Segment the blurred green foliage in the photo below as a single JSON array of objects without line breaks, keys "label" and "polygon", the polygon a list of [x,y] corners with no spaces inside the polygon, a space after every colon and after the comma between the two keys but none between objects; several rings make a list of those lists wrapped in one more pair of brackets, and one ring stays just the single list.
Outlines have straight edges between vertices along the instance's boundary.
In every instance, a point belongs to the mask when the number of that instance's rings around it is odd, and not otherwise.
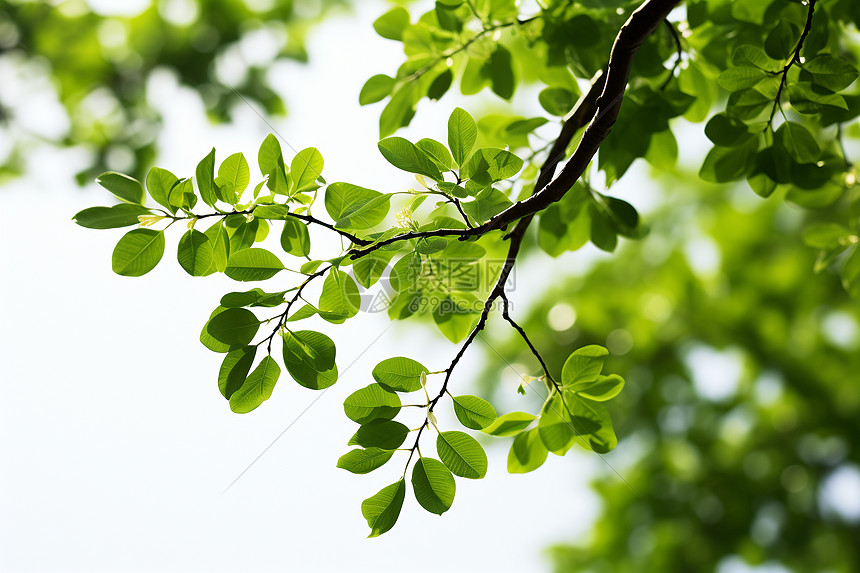
[{"label": "blurred green foliage", "polygon": [[[95,12],[82,0],[66,0],[62,2],[32,2],[20,0],[4,0],[0,2],[0,59],[23,75],[47,77],[69,117],[70,127],[57,135],[56,144],[83,146],[93,152],[91,167],[79,175],[79,182],[90,181],[99,173],[110,167],[107,154],[121,152],[127,164],[122,168],[141,178],[153,162],[160,119],[147,100],[146,85],[155,71],[169,71],[183,85],[199,91],[212,121],[228,121],[231,108],[243,97],[256,103],[269,114],[285,114],[285,102],[269,87],[265,74],[269,66],[278,59],[308,60],[304,42],[310,29],[335,7],[349,4],[344,0],[280,0],[276,2],[247,2],[243,0],[165,0],[148,2],[132,15],[103,15]],[[4,103],[0,96],[0,124],[18,143],[0,169],[0,174],[15,175],[23,168],[30,138],[40,139],[40,134],[32,134],[18,116],[22,112]],[[233,65],[231,72],[241,79],[231,84],[217,70],[226,61]],[[119,3],[110,10],[117,12],[130,11]]]},{"label": "blurred green foliage", "polygon": [[[748,190],[730,193],[691,189],[689,178],[665,177],[656,180],[661,189],[685,189],[667,193],[666,208],[646,218],[654,224],[648,239],[630,243],[611,260],[551,288],[530,312],[526,327],[554,373],[559,371],[570,350],[585,344],[606,344],[612,353],[607,368],[626,377],[627,387],[609,408],[617,424],[620,447],[605,458],[624,479],[602,464],[594,488],[602,503],[597,526],[587,537],[551,550],[558,572],[671,571],[713,571],[733,555],[750,564],[776,562],[794,571],[857,571],[860,566],[860,515],[847,520],[837,513],[843,496],[856,497],[857,491],[824,491],[827,479],[839,468],[857,468],[860,395],[860,311],[832,272],[810,278],[811,253],[797,238],[803,215],[775,199],[757,204]],[[539,373],[540,367],[517,337],[492,344],[499,354],[527,367],[523,374]],[[487,386],[497,387],[501,372],[494,368],[485,375]]]}]

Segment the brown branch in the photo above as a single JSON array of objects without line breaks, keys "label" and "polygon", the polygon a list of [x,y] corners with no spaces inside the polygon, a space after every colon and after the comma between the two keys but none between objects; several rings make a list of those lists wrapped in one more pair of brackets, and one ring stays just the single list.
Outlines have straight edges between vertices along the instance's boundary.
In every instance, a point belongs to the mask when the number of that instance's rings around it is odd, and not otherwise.
[{"label": "brown branch", "polygon": [[777,93],[774,102],[765,131],[771,128],[772,121],[780,104],[781,96],[787,82],[787,76],[789,71],[795,63],[800,63],[800,52],[807,36],[811,29],[816,0],[810,0],[807,15],[806,23],[792,56],[786,64],[781,72],[781,78]]},{"label": "brown branch", "polygon": [[353,249],[348,253],[355,259],[386,245],[414,238],[440,236],[457,236],[462,240],[483,235],[494,230],[506,228],[510,223],[528,219],[560,200],[583,174],[603,142],[609,134],[617,118],[626,88],[633,59],[642,43],[651,35],[681,0],[646,0],[630,17],[620,30],[611,52],[603,90],[596,103],[597,110],[572,156],[558,176],[543,187],[535,186],[536,193],[528,198],[513,205],[492,218],[487,222],[471,229],[440,229],[435,231],[406,233],[375,243],[364,249]]}]

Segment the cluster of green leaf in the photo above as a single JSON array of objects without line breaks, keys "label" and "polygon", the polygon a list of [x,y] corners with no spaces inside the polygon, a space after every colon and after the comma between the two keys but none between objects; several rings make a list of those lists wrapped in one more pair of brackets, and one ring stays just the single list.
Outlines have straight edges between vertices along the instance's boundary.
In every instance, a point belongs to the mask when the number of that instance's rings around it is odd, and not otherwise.
[{"label": "cluster of green leaf", "polygon": [[[160,167],[149,171],[144,185],[130,176],[112,172],[102,173],[97,182],[122,202],[110,207],[89,207],[74,216],[75,223],[88,228],[107,229],[141,225],[120,238],[113,252],[112,268],[119,275],[137,277],[148,273],[161,261],[166,247],[165,231],[179,221],[187,221],[187,230],[178,241],[177,260],[189,276],[206,276],[219,272],[238,282],[267,281],[287,269],[302,277],[295,286],[278,292],[253,290],[225,294],[203,328],[199,339],[211,351],[224,354],[217,385],[233,412],[249,413],[271,397],[282,370],[272,353],[273,341],[281,339],[283,366],[297,384],[319,391],[338,382],[335,342],[321,331],[292,329],[292,324],[316,315],[334,325],[357,315],[361,304],[358,284],[367,289],[386,276],[395,294],[388,309],[393,320],[429,313],[440,331],[454,343],[467,338],[488,310],[481,301],[488,278],[476,264],[488,251],[474,239],[432,235],[433,231],[456,229],[466,233],[513,204],[506,193],[495,186],[520,172],[524,161],[505,149],[475,147],[478,128],[470,114],[457,107],[448,121],[448,145],[428,138],[414,143],[396,136],[379,141],[379,151],[394,166],[415,175],[420,188],[398,193],[384,193],[343,182],[327,184],[321,175],[324,159],[314,147],[299,152],[287,166],[278,139],[270,134],[262,143],[257,158],[262,179],[250,194],[251,170],[242,153],[226,157],[215,170],[215,149],[199,163],[193,178],[180,178]],[[438,515],[449,509],[454,497],[454,475],[477,480],[487,472],[487,458],[477,441],[462,431],[438,432],[436,446],[440,461],[422,456],[418,445],[424,429],[436,425],[433,407],[447,393],[448,382],[456,362],[443,371],[445,379],[433,400],[426,389],[427,368],[406,357],[386,359],[372,371],[376,382],[351,394],[343,404],[347,417],[362,425],[349,443],[360,447],[341,457],[337,465],[354,473],[367,473],[387,463],[411,431],[394,419],[402,407],[398,394],[424,391],[426,414],[406,463],[407,469],[416,451],[419,455],[413,468],[412,483],[419,504]],[[551,392],[539,416],[517,412],[498,418],[491,404],[476,396],[452,397],[456,415],[465,427],[498,436],[515,436],[508,470],[515,472],[531,471],[541,465],[549,451],[563,456],[575,443],[605,453],[618,443],[603,402],[617,395],[624,383],[619,376],[600,376],[606,349],[591,346],[572,353],[557,385],[547,372]],[[374,536],[389,530],[398,517],[406,486],[402,479],[365,502],[362,509]],[[312,259],[309,225],[316,225],[349,240],[341,252],[326,260]],[[291,270],[276,253],[255,245],[266,240],[272,225],[283,223],[279,243],[285,255],[306,260]],[[410,197],[394,225],[380,231],[396,194]],[[307,284],[323,277],[320,297],[316,303],[303,296]],[[325,211],[333,223],[327,223],[311,214],[322,187]],[[485,245],[503,242],[501,231],[480,238]],[[439,199],[429,213],[418,215],[427,197]],[[204,219],[214,220],[203,232],[194,228]],[[278,314],[262,319],[257,313],[274,308]],[[211,210],[200,214],[198,201]],[[147,208],[148,199],[160,206]],[[149,228],[164,223],[165,229]]]},{"label": "cluster of green leaf", "polygon": [[[860,109],[855,65],[858,49],[844,30],[860,13],[854,3],[775,0],[700,0],[672,13],[676,0],[545,2],[536,15],[520,14],[514,0],[444,0],[413,22],[408,9],[396,6],[373,24],[380,36],[402,42],[407,59],[394,76],[374,75],[361,89],[360,104],[389,99],[381,111],[379,151],[394,167],[415,175],[417,188],[384,193],[345,182],[328,183],[322,178],[323,158],[313,147],[298,153],[288,166],[276,137],[268,136],[257,154],[262,179],[249,195],[250,167],[241,153],[227,157],[215,171],[214,150],[199,163],[194,177],[181,179],[162,169],[151,169],[144,185],[125,175],[106,172],[98,181],[123,203],[84,210],[74,218],[91,229],[143,225],[120,238],[112,263],[116,273],[140,277],[159,263],[165,248],[165,233],[150,226],[188,221],[176,255],[182,268],[195,277],[221,272],[238,281],[266,281],[288,270],[300,277],[292,288],[227,293],[202,330],[201,343],[224,356],[218,387],[235,412],[250,412],[270,397],[282,370],[271,348],[280,339],[285,370],[301,386],[323,390],[338,381],[335,343],[322,332],[292,330],[293,323],[315,316],[336,325],[359,314],[362,291],[386,279],[393,293],[387,308],[391,319],[427,316],[459,350],[447,368],[433,372],[405,356],[382,362],[374,371],[375,383],[348,396],[344,413],[361,425],[338,465],[356,473],[373,471],[402,449],[410,452],[402,478],[362,504],[373,536],[393,527],[406,495],[406,472],[418,452],[411,479],[416,498],[427,511],[443,514],[454,500],[455,476],[479,479],[486,471],[486,458],[477,440],[460,431],[438,431],[435,459],[421,455],[422,432],[436,426],[434,409],[445,396],[453,397],[455,413],[466,428],[514,438],[507,464],[512,473],[537,469],[551,452],[562,455],[576,443],[602,454],[618,443],[605,402],[621,392],[622,378],[601,373],[607,351],[593,344],[572,353],[565,343],[563,364],[543,359],[540,349],[558,345],[540,339],[536,345],[511,316],[505,285],[520,252],[538,246],[554,257],[590,243],[608,252],[616,251],[619,237],[642,239],[648,230],[633,205],[608,192],[640,157],[664,172],[676,169],[678,143],[673,131],[680,122],[704,123],[704,133],[715,144],[698,173],[702,180],[723,184],[746,179],[759,195],[778,195],[815,213],[804,239],[820,252],[818,271],[840,262],[845,287],[856,294],[860,280],[858,233],[860,198],[843,144]],[[476,396],[453,396],[448,388],[457,363],[487,323],[496,301],[503,303],[502,314],[537,361],[544,387],[539,415],[516,412],[497,417],[491,404]],[[538,132],[551,118],[495,114],[476,119],[459,107],[449,117],[446,143],[427,138],[414,142],[392,134],[410,122],[420,98],[440,99],[456,81],[466,96],[486,88],[509,100],[521,83],[539,83],[538,100],[547,115],[563,117],[561,135],[548,143]],[[424,422],[413,430],[395,419],[403,406],[399,394],[424,391]],[[310,226],[341,236],[342,251],[312,258]],[[300,265],[259,245],[281,221],[280,249]],[[444,375],[435,396],[425,386],[429,374]],[[305,287],[321,278],[320,298],[311,301]],[[401,448],[411,430],[418,433],[411,448]],[[204,218],[215,221],[203,232],[193,228]],[[325,216],[312,213],[321,193]],[[569,166],[582,167],[573,178],[564,178]],[[536,237],[526,231],[537,216]],[[565,157],[573,157],[549,183]],[[146,207],[147,196],[161,207]]]},{"label": "cluster of green leaf", "polygon": [[[238,47],[246,36],[262,32],[281,38],[276,57],[307,61],[304,41],[310,29],[333,7],[344,4],[343,0],[315,2],[292,0],[269,3],[251,3],[238,0],[195,0],[185,6],[191,11],[178,20],[164,3],[152,2],[133,16],[106,16],[92,12],[83,0],[74,0],[58,3],[11,0],[0,5],[0,23],[5,25],[0,54],[14,65],[48,67],[46,71],[71,121],[71,129],[57,144],[83,146],[96,151],[92,166],[79,176],[82,183],[105,169],[112,151],[121,149],[133,155],[133,174],[142,174],[154,159],[158,117],[147,101],[146,85],[155,70],[173,71],[181,84],[197,90],[203,98],[211,119],[228,120],[232,107],[246,98],[258,104],[270,114],[286,112],[284,102],[268,85],[264,74],[271,62],[251,62],[242,81],[230,86],[216,76],[216,60]],[[0,172],[18,172],[29,149],[22,144],[0,168]],[[16,110],[0,108],[0,122],[24,131],[26,127],[17,121]],[[116,103],[116,111],[101,109],[97,115],[86,112],[88,99],[99,96],[102,109]]]},{"label": "cluster of green leaf", "polygon": [[[418,451],[418,459],[413,467],[412,484],[416,500],[427,511],[440,515],[451,507],[456,489],[454,476],[470,479],[481,479],[487,472],[487,457],[480,443],[463,431],[439,431],[433,410],[436,402],[446,393],[450,394],[455,415],[464,427],[498,437],[513,437],[507,464],[510,473],[526,473],[541,467],[550,452],[562,456],[576,444],[586,449],[604,453],[614,448],[617,442],[609,415],[603,403],[617,396],[625,383],[618,375],[601,375],[607,349],[591,344],[572,353],[562,368],[560,385],[546,375],[536,379],[546,383],[549,392],[538,415],[522,412],[513,412],[500,416],[488,401],[473,395],[452,396],[445,387],[433,401],[426,389],[428,374],[450,374],[450,369],[434,373],[415,361],[402,356],[381,361],[373,370],[374,383],[351,394],[343,403],[346,416],[361,425],[348,444],[359,446],[340,457],[337,466],[357,474],[364,474],[383,466],[399,450],[408,451],[407,470],[414,453]],[[371,529],[371,536],[378,536],[393,527],[400,513],[406,490],[404,469],[403,477],[362,503],[362,511]],[[403,406],[399,395],[422,391],[426,401],[421,407],[427,408],[426,420],[414,430],[394,420]],[[419,446],[420,436],[429,423],[437,430],[436,451],[441,461],[424,455]],[[419,432],[411,448],[400,447],[413,430]]]}]

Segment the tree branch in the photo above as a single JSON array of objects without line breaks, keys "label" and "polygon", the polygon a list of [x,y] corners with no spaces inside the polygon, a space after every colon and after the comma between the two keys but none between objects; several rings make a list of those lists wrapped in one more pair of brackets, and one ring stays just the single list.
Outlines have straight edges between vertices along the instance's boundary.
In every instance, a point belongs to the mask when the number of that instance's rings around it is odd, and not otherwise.
[{"label": "tree branch", "polygon": [[642,43],[651,35],[681,0],[646,0],[630,17],[622,27],[614,43],[610,56],[603,90],[596,102],[597,110],[572,156],[558,176],[543,186],[535,186],[536,193],[528,198],[513,205],[492,218],[487,222],[471,229],[442,229],[425,232],[410,232],[375,243],[364,249],[355,249],[348,252],[354,260],[386,245],[414,238],[441,236],[457,236],[461,240],[481,236],[491,231],[504,228],[511,223],[529,218],[545,209],[553,203],[559,201],[583,174],[616,121],[626,88],[633,59]]}]

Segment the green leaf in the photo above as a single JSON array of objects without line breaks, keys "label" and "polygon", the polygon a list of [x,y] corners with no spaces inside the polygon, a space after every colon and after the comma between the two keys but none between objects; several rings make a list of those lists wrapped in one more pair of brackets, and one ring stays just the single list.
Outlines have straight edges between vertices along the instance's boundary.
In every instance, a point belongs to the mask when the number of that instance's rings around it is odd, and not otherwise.
[{"label": "green leaf", "polygon": [[750,44],[744,44],[735,49],[732,55],[732,62],[737,66],[741,66],[750,65],[762,70],[773,73],[782,72],[783,68],[783,64],[779,61],[768,56],[760,47]]},{"label": "green leaf", "polygon": [[152,215],[151,211],[139,205],[125,203],[121,203],[110,207],[93,207],[85,209],[79,212],[73,217],[73,221],[82,227],[94,229],[105,229],[118,228],[136,225],[139,223],[138,216],[143,215]]},{"label": "green leaf", "polygon": [[533,414],[522,412],[512,412],[498,417],[495,421],[482,430],[483,432],[498,437],[518,435],[530,425],[537,417]]},{"label": "green leaf", "polygon": [[511,53],[501,44],[496,44],[496,48],[485,63],[485,73],[490,79],[492,91],[505,100],[510,100],[514,94],[516,82],[513,70]]},{"label": "green leaf", "polygon": [[410,25],[409,12],[404,8],[399,6],[390,10],[378,18],[373,24],[374,29],[380,36],[384,38],[398,41],[402,41],[404,30]]},{"label": "green leaf", "polygon": [[225,272],[228,277],[238,281],[257,281],[266,280],[274,276],[285,268],[283,264],[273,253],[261,248],[247,248],[235,252],[230,255]]},{"label": "green leaf", "polygon": [[781,142],[783,146],[792,158],[799,163],[811,163],[817,161],[821,154],[821,150],[814,136],[801,124],[794,122],[786,121],[780,126],[775,135],[776,139]]},{"label": "green leaf", "polygon": [[[218,198],[218,194],[214,182],[215,148],[213,147],[208,155],[198,163],[196,170],[196,179],[199,192],[204,203],[210,206],[214,206]],[[149,180],[147,177],[147,184],[149,187]]]},{"label": "green leaf", "polygon": [[327,319],[331,322],[339,322],[356,315],[360,307],[361,299],[358,289],[353,279],[343,271],[333,268],[325,278],[320,296],[319,309],[341,318],[337,320]]},{"label": "green leaf", "polygon": [[201,342],[215,352],[226,352],[235,348],[247,346],[253,339],[259,328],[260,322],[252,311],[240,308],[217,310],[204,327],[201,336]]},{"label": "green leaf", "polygon": [[121,201],[134,204],[143,205],[146,199],[146,195],[140,182],[130,176],[115,172],[105,172],[98,176],[96,180],[102,187],[106,189]]},{"label": "green leaf", "polygon": [[192,229],[185,233],[179,242],[177,256],[179,264],[186,272],[192,276],[205,276],[214,272],[213,263],[213,250],[208,236],[202,232]]},{"label": "green leaf", "polygon": [[557,455],[564,455],[574,444],[578,435],[582,433],[588,433],[588,428],[578,428],[568,409],[570,406],[560,393],[554,392],[545,402],[542,408],[537,428],[542,442],[547,449]]},{"label": "green leaf", "polygon": [[228,186],[230,195],[225,197],[222,190],[222,199],[231,204],[238,202],[250,181],[250,169],[246,159],[242,153],[236,153],[226,158],[219,167],[218,176],[221,181]]},{"label": "green leaf", "polygon": [[406,488],[404,479],[400,479],[399,481],[384,488],[373,496],[363,501],[361,507],[362,514],[371,529],[370,537],[376,537],[390,530],[396,522],[399,516],[405,496]]},{"label": "green leaf", "polygon": [[394,79],[384,74],[377,74],[368,79],[362,88],[359,97],[359,104],[362,106],[378,102],[390,95],[395,83]]},{"label": "green leaf", "polygon": [[427,96],[430,100],[435,101],[439,100],[449,89],[452,83],[454,77],[450,68],[447,68],[436,77],[428,88],[427,92]]},{"label": "green leaf", "polygon": [[813,248],[828,249],[844,248],[849,246],[857,241],[856,236],[847,228],[842,225],[835,223],[816,223],[810,225],[803,229],[802,236],[804,243]]},{"label": "green leaf", "polygon": [[258,288],[255,288],[248,291],[242,292],[234,292],[226,294],[220,299],[220,305],[226,308],[238,308],[251,306],[274,307],[283,304],[286,291],[275,293],[267,293]]},{"label": "green leaf", "polygon": [[454,499],[456,487],[454,478],[451,472],[444,464],[433,458],[420,457],[413,468],[412,479],[413,490],[418,503],[429,512],[439,515],[450,509]]},{"label": "green leaf", "polygon": [[302,150],[294,157],[291,163],[291,180],[295,186],[294,191],[299,192],[314,190],[319,187],[317,180],[321,175],[324,165],[324,161],[320,152],[315,148],[311,147]]},{"label": "green leaf", "polygon": [[433,139],[428,138],[424,138],[415,143],[416,147],[422,151],[442,170],[448,170],[452,168],[453,164],[453,160],[449,151],[445,145]]},{"label": "green leaf", "polygon": [[229,402],[231,410],[236,413],[248,413],[270,398],[280,374],[280,369],[275,360],[270,356],[266,356],[247,378],[240,388],[231,395]]},{"label": "green leaf", "polygon": [[623,388],[625,383],[623,378],[614,374],[607,376],[598,376],[597,380],[581,382],[576,382],[570,385],[568,389],[586,398],[600,402],[610,400],[619,394]]},{"label": "green leaf", "polygon": [[183,179],[173,186],[168,196],[168,200],[171,206],[181,208],[186,211],[190,211],[196,204],[197,198],[194,192],[193,183],[191,179]]},{"label": "green leaf", "polygon": [[483,430],[495,422],[497,418],[497,413],[491,404],[485,400],[479,397],[471,395],[461,395],[453,398],[454,411],[459,421],[466,427],[475,430]]},{"label": "green leaf", "polygon": [[404,138],[398,137],[390,137],[379,142],[378,147],[383,156],[393,165],[402,170],[412,173],[424,175],[438,181],[442,180],[442,176],[437,166],[426,153]]},{"label": "green leaf", "polygon": [[244,383],[253,364],[258,346],[246,346],[227,353],[220,368],[218,378],[218,386],[219,390],[224,397],[229,400],[235,391],[239,389]]},{"label": "green leaf", "polygon": [[743,179],[754,168],[758,145],[757,139],[751,139],[739,146],[730,148],[724,147],[714,147],[707,155],[699,172],[699,176],[706,181],[721,183]]},{"label": "green leaf", "polygon": [[456,431],[448,431],[438,434],[436,444],[438,453],[442,461],[454,474],[464,478],[475,479],[483,478],[486,474],[488,464],[486,455],[480,444],[473,438],[464,432]]},{"label": "green leaf", "polygon": [[336,466],[356,474],[366,474],[380,467],[390,460],[395,451],[389,450],[384,450],[376,447],[365,449],[353,449],[339,458]]},{"label": "green leaf", "polygon": [[371,228],[382,222],[389,210],[390,195],[384,194],[352,184],[340,183],[333,183],[327,187],[325,195],[325,206],[329,216],[336,222],[335,227],[354,229],[358,230]]},{"label": "green leaf", "polygon": [[540,467],[545,461],[548,455],[548,450],[541,440],[538,428],[534,428],[525,432],[518,434],[514,439],[507,460],[507,469],[509,473],[528,473]]},{"label": "green leaf", "polygon": [[448,122],[448,147],[450,148],[454,161],[460,166],[464,165],[469,157],[476,141],[477,137],[477,125],[469,113],[458,107],[452,113]]},{"label": "green leaf", "polygon": [[298,257],[306,257],[310,252],[310,237],[307,225],[296,219],[292,218],[287,218],[284,222],[284,227],[280,239],[281,245],[285,252]]},{"label": "green leaf", "polygon": [[718,76],[717,80],[720,86],[729,91],[734,92],[753,87],[768,76],[767,72],[755,67],[749,66],[735,66],[725,70]]},{"label": "green leaf", "polygon": [[166,208],[172,213],[176,214],[177,206],[170,203],[169,198],[170,193],[173,188],[178,182],[178,178],[169,171],[158,167],[153,167],[146,176],[146,185],[150,195],[155,201]]},{"label": "green leaf", "polygon": [[279,204],[262,204],[256,206],[253,211],[253,216],[256,218],[270,220],[286,220],[289,216],[289,208],[287,205]]},{"label": "green leaf", "polygon": [[407,427],[399,422],[391,420],[375,420],[361,426],[349,441],[347,445],[357,445],[366,448],[374,447],[389,450],[395,450],[402,445],[410,431]]},{"label": "green leaf", "polygon": [[577,99],[577,95],[566,89],[558,87],[547,87],[541,91],[538,97],[539,103],[549,114],[561,117],[565,116],[573,107]]},{"label": "green leaf", "polygon": [[848,105],[843,97],[825,90],[809,82],[793,82],[788,85],[787,91],[790,103],[797,112],[807,114],[815,114],[820,112],[826,106],[836,107],[844,110],[848,110]]},{"label": "green leaf", "polygon": [[137,277],[146,274],[156,266],[162,257],[165,249],[165,240],[163,232],[149,229],[136,229],[129,232],[122,237],[114,249],[112,257],[112,268],[115,273],[124,276]]},{"label": "green leaf", "polygon": [[418,362],[404,357],[396,357],[383,360],[375,366],[372,372],[373,378],[384,388],[389,391],[412,392],[420,390],[422,386],[420,379],[422,373],[426,374],[430,371]]},{"label": "green leaf", "polygon": [[562,370],[562,384],[566,386],[576,383],[586,383],[596,381],[603,367],[604,360],[608,355],[608,351],[603,347],[596,345],[589,345],[578,349],[567,358]]},{"label": "green leaf", "polygon": [[475,221],[482,223],[487,221],[494,216],[508,208],[513,204],[503,192],[491,187],[486,189],[477,195],[474,201],[462,203],[462,210]]},{"label": "green leaf", "polygon": [[415,113],[415,106],[420,96],[417,95],[415,84],[409,83],[404,86],[394,91],[390,100],[386,105],[380,115],[379,123],[380,127],[380,139],[388,136],[394,133],[401,127],[408,125]]},{"label": "green leaf", "polygon": [[705,127],[705,134],[715,145],[725,147],[735,147],[749,141],[753,136],[743,122],[724,113],[720,113],[713,116],[708,122]]},{"label": "green leaf", "polygon": [[392,268],[389,279],[390,284],[393,289],[398,292],[402,292],[407,290],[414,286],[421,276],[423,265],[421,258],[418,254],[412,253],[402,257],[396,262]]},{"label": "green leaf", "polygon": [[259,148],[258,155],[258,163],[262,176],[268,176],[276,167],[280,167],[282,160],[282,150],[279,142],[276,136],[270,133],[266,137]]},{"label": "green leaf", "polygon": [[377,383],[373,383],[353,393],[344,400],[344,410],[347,417],[360,424],[365,424],[374,420],[392,420],[400,410],[402,404],[397,394],[386,390]]},{"label": "green leaf", "polygon": [[324,389],[334,384],[339,379],[335,361],[336,357],[336,348],[334,343],[328,336],[319,332],[306,330],[304,331],[285,331],[283,335],[283,357],[287,370],[296,382],[305,387],[316,390]]},{"label": "green leaf", "polygon": [[353,272],[356,280],[363,288],[368,288],[377,282],[381,277],[395,253],[388,251],[377,250],[369,253],[353,263]]},{"label": "green leaf", "polygon": [[463,179],[473,179],[484,185],[510,178],[517,174],[523,168],[523,160],[512,153],[503,149],[485,148],[477,151],[462,168],[460,175]]},{"label": "green leaf", "polygon": [[822,54],[802,64],[802,69],[812,74],[814,83],[827,88],[834,92],[839,91],[847,87],[857,79],[858,75],[858,70],[850,63],[843,59],[834,57],[827,54]]},{"label": "green leaf", "polygon": [[466,337],[472,330],[478,321],[480,313],[478,300],[473,294],[465,292],[447,294],[433,311],[433,319],[442,334],[452,342],[458,342]]},{"label": "green leaf", "polygon": [[224,227],[223,222],[219,220],[205,231],[204,233],[209,239],[212,250],[212,263],[214,271],[219,272],[223,272],[226,270],[229,252],[230,241],[228,233]]}]

